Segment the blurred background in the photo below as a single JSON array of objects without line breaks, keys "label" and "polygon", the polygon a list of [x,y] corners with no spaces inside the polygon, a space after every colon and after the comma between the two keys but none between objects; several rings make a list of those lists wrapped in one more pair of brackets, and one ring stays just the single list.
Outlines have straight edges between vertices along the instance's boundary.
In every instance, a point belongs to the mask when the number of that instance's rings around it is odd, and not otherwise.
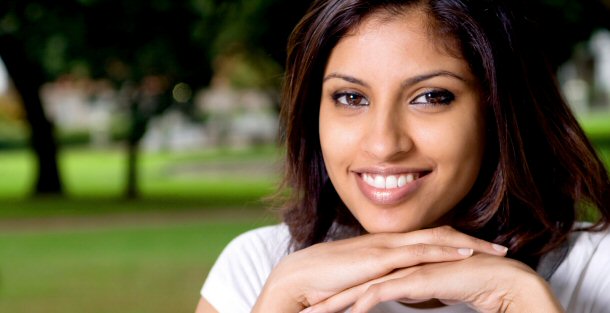
[{"label": "blurred background", "polygon": [[[311,1],[265,0],[66,0],[44,1],[2,0],[0,10],[0,312],[193,312],[205,275],[224,245],[239,232],[278,221],[265,198],[273,194],[281,175],[281,149],[277,145],[279,97],[287,37]],[[532,0],[527,2],[544,35],[540,39],[549,55],[565,95],[600,154],[610,163],[610,0]]]}]

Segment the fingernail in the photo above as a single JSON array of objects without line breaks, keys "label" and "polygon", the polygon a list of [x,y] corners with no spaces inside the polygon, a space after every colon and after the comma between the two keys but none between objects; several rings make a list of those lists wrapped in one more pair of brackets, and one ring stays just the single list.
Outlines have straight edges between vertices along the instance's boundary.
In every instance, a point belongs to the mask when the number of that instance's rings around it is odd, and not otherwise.
[{"label": "fingernail", "polygon": [[473,254],[473,249],[467,248],[461,248],[457,250],[459,254],[466,256],[469,256]]},{"label": "fingernail", "polygon": [[305,310],[300,311],[300,313],[313,313],[314,311],[312,307],[308,307],[308,308],[303,309]]},{"label": "fingernail", "polygon": [[502,253],[506,253],[508,250],[508,248],[504,246],[496,244],[492,244],[492,247],[497,251]]}]

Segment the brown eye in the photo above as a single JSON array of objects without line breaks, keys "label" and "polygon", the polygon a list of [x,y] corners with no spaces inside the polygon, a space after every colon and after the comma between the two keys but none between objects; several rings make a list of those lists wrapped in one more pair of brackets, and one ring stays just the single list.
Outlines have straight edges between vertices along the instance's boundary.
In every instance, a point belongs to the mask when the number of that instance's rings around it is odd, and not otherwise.
[{"label": "brown eye", "polygon": [[432,91],[427,91],[421,94],[414,99],[411,104],[437,105],[447,105],[455,100],[454,94],[446,90],[430,90]]},{"label": "brown eye", "polygon": [[333,99],[336,104],[350,107],[365,106],[369,104],[368,100],[362,95],[357,93],[351,92],[344,92],[338,93],[333,95]]}]

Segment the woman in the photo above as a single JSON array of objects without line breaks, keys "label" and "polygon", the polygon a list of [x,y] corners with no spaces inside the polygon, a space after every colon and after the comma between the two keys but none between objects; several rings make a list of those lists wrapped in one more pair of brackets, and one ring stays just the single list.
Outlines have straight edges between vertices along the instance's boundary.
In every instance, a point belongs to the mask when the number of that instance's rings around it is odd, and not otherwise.
[{"label": "woman", "polygon": [[[316,1],[290,37],[282,116],[284,122],[287,153],[286,186],[292,191],[282,224],[255,230],[238,237],[226,248],[207,278],[197,312],[341,312],[350,307],[352,312],[606,312],[610,306],[610,236],[607,231],[610,218],[610,183],[607,172],[561,97],[524,18],[514,13],[505,1],[427,0],[324,0]],[[582,207],[598,212],[599,220],[595,225],[575,223]]]}]

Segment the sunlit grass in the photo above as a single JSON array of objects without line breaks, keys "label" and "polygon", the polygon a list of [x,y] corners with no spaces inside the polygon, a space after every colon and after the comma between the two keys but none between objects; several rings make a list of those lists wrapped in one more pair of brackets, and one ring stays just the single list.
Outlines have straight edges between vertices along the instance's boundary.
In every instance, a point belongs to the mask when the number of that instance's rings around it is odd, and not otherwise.
[{"label": "sunlit grass", "polygon": [[30,192],[33,181],[33,177],[35,173],[34,161],[34,157],[29,150],[12,150],[0,152],[0,197],[5,198],[18,198],[26,196]]},{"label": "sunlit grass", "polygon": [[[199,199],[210,204],[238,204],[247,201],[254,201],[273,192],[280,176],[278,150],[272,146],[248,150],[207,150],[178,153],[142,153],[138,165],[139,190],[142,198],[186,198]],[[63,149],[59,156],[59,166],[67,196],[71,198],[104,198],[121,199],[125,193],[127,158],[124,149],[99,150],[81,149]],[[35,168],[34,156],[28,150],[0,151],[0,200],[25,198],[31,193]]]},{"label": "sunlit grass", "polygon": [[589,114],[578,117],[583,128],[587,134],[594,137],[600,135],[610,136],[610,112],[607,113]]}]

